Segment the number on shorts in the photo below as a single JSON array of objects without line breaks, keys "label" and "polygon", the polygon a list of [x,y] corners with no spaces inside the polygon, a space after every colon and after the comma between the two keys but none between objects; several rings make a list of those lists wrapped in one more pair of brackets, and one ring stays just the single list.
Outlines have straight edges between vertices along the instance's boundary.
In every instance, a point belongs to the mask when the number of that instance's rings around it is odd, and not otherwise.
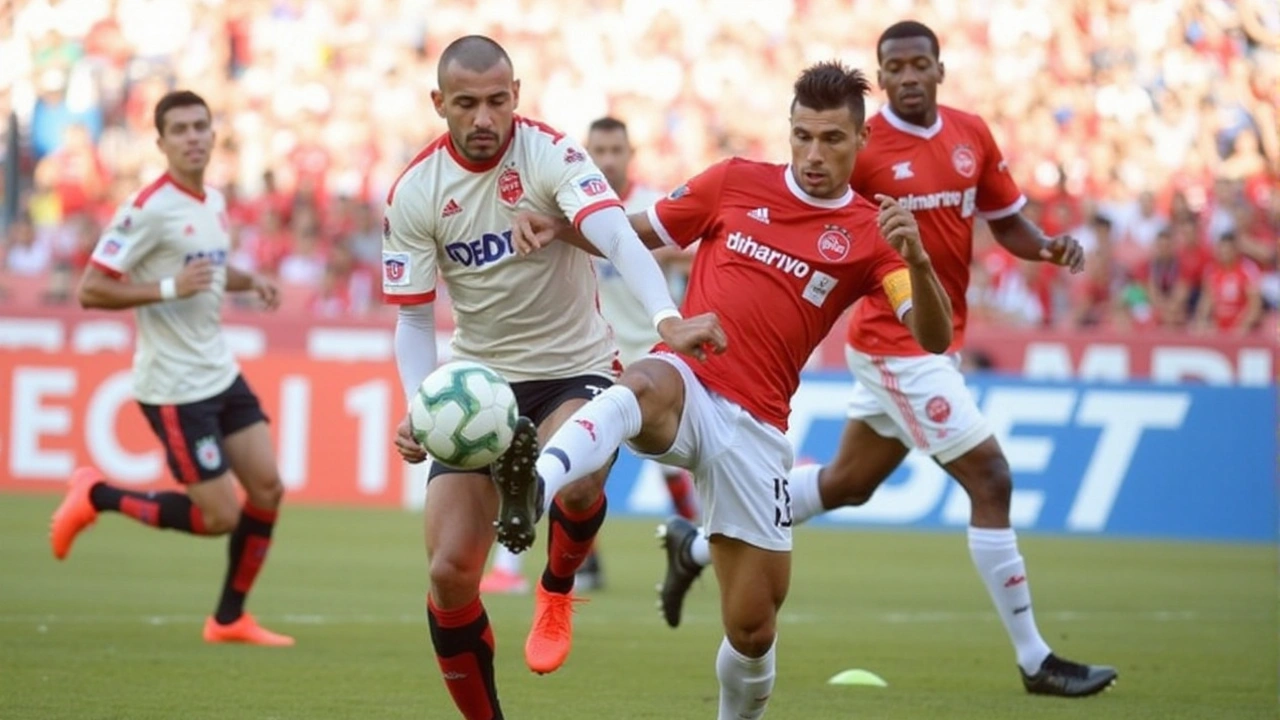
[{"label": "number on shorts", "polygon": [[785,528],[789,528],[793,525],[791,509],[791,498],[788,485],[788,480],[784,478],[774,478],[774,492],[777,505],[775,508],[775,526]]}]

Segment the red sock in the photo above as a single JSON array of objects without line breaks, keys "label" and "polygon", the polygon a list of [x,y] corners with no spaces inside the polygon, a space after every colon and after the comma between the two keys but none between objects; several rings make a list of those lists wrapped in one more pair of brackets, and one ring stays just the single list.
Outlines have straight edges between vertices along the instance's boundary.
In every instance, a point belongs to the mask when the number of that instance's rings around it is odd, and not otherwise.
[{"label": "red sock", "polygon": [[677,514],[686,520],[695,521],[698,512],[694,487],[690,474],[684,470],[677,470],[663,476]]},{"label": "red sock", "polygon": [[217,622],[227,625],[242,616],[244,602],[266,558],[271,542],[271,538],[278,512],[259,509],[247,503],[242,508],[241,517],[229,540],[229,562],[222,592],[215,615]]},{"label": "red sock", "polygon": [[428,595],[428,619],[431,638],[446,686],[456,706],[466,720],[502,720],[503,716],[498,700],[493,665],[495,643],[488,617],[478,596],[466,605],[450,611],[437,608],[432,598]]},{"label": "red sock", "polygon": [[122,489],[100,481],[90,491],[90,501],[98,511],[117,511],[143,524],[162,529],[171,529],[198,535],[205,533],[203,515],[186,494],[181,492],[141,492]]},{"label": "red sock", "polygon": [[547,591],[564,594],[572,590],[576,573],[590,553],[596,536],[606,516],[608,502],[602,492],[596,502],[584,511],[574,513],[565,509],[557,498],[554,502],[548,514],[550,533],[548,545],[548,562],[541,581]]}]

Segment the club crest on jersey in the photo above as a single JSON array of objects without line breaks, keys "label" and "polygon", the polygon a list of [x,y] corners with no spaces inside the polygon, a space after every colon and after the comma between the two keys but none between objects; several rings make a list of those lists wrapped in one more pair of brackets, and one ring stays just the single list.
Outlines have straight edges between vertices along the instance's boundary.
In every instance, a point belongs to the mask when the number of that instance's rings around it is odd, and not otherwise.
[{"label": "club crest on jersey", "polygon": [[608,190],[608,185],[604,178],[598,175],[591,175],[579,180],[579,186],[587,197],[594,197],[605,194]]},{"label": "club crest on jersey", "polygon": [[122,247],[122,244],[117,240],[113,238],[108,238],[103,246],[102,253],[103,257],[111,257],[116,255]]},{"label": "club crest on jersey", "polygon": [[827,225],[819,236],[817,244],[819,252],[825,260],[837,262],[844,260],[849,254],[852,243],[848,231],[839,226]]},{"label": "club crest on jersey", "polygon": [[498,179],[498,191],[500,200],[505,204],[513,206],[523,197],[524,191],[521,178],[518,172],[515,168],[507,168],[500,175]]},{"label": "club crest on jersey", "polygon": [[197,441],[195,445],[195,455],[198,463],[206,470],[213,470],[217,469],[221,461],[221,452],[219,448],[215,437],[211,435],[202,438]]},{"label": "club crest on jersey", "polygon": [[586,159],[585,155],[575,147],[567,147],[565,153],[563,160],[566,165],[577,164],[585,161]]},{"label": "club crest on jersey", "polygon": [[403,286],[409,284],[409,254],[402,252],[384,252],[382,257],[384,285],[393,286]]},{"label": "club crest on jersey", "polygon": [[953,150],[952,157],[953,166],[958,173],[967,178],[973,177],[977,170],[977,161],[976,156],[971,148],[967,144],[956,145]]}]

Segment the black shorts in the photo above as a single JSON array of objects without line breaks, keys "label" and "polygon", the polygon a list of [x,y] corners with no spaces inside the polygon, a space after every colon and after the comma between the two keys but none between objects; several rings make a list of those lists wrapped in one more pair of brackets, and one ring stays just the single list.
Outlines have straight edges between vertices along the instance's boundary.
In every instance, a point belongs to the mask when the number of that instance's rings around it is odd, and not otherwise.
[{"label": "black shorts", "polygon": [[168,464],[175,479],[181,484],[191,484],[219,477],[228,471],[229,467],[224,448],[225,437],[254,424],[268,419],[259,402],[242,375],[238,375],[227,389],[208,399],[177,405],[154,405],[138,402],[153,430],[165,446]]},{"label": "black shorts", "polygon": [[[562,405],[568,401],[577,399],[590,400],[614,384],[612,380],[600,375],[582,375],[564,379],[524,381],[511,383],[519,414],[530,419],[538,427]],[[475,470],[459,470],[433,460],[428,473],[428,481],[441,474],[466,472],[489,475],[488,466]]]}]

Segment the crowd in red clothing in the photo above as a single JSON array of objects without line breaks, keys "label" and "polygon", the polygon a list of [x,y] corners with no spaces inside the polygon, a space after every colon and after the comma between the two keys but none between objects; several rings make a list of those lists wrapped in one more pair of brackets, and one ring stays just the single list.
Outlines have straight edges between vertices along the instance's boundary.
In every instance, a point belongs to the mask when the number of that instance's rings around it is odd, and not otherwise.
[{"label": "crowd in red clothing", "polygon": [[480,31],[504,43],[524,80],[521,111],[576,134],[606,112],[627,120],[637,152],[635,179],[665,189],[726,154],[786,158],[782,112],[797,68],[832,55],[871,69],[878,30],[909,15],[938,28],[947,74],[940,99],[987,119],[1030,203],[1027,212],[1050,233],[1071,232],[1089,249],[1088,271],[1080,277],[1012,261],[981,229],[975,243],[971,303],[975,318],[1024,326],[1181,327],[1212,332],[1264,327],[1258,317],[1280,304],[1275,242],[1280,235],[1280,138],[1275,107],[1280,86],[1280,5],[1270,0],[963,0],[899,3],[838,0],[780,0],[740,3],[715,0],[512,0],[431,7],[399,0],[35,0],[1,10],[0,111],[16,116],[20,153],[4,160],[19,169],[19,208],[0,248],[0,295],[19,278],[40,278],[44,301],[64,301],[101,227],[117,203],[161,171],[150,108],[174,85],[197,90],[213,105],[219,141],[207,180],[229,194],[236,227],[234,263],[280,277],[305,312],[328,317],[373,312],[382,196],[404,163],[444,126],[429,101],[438,51],[457,35]]}]

